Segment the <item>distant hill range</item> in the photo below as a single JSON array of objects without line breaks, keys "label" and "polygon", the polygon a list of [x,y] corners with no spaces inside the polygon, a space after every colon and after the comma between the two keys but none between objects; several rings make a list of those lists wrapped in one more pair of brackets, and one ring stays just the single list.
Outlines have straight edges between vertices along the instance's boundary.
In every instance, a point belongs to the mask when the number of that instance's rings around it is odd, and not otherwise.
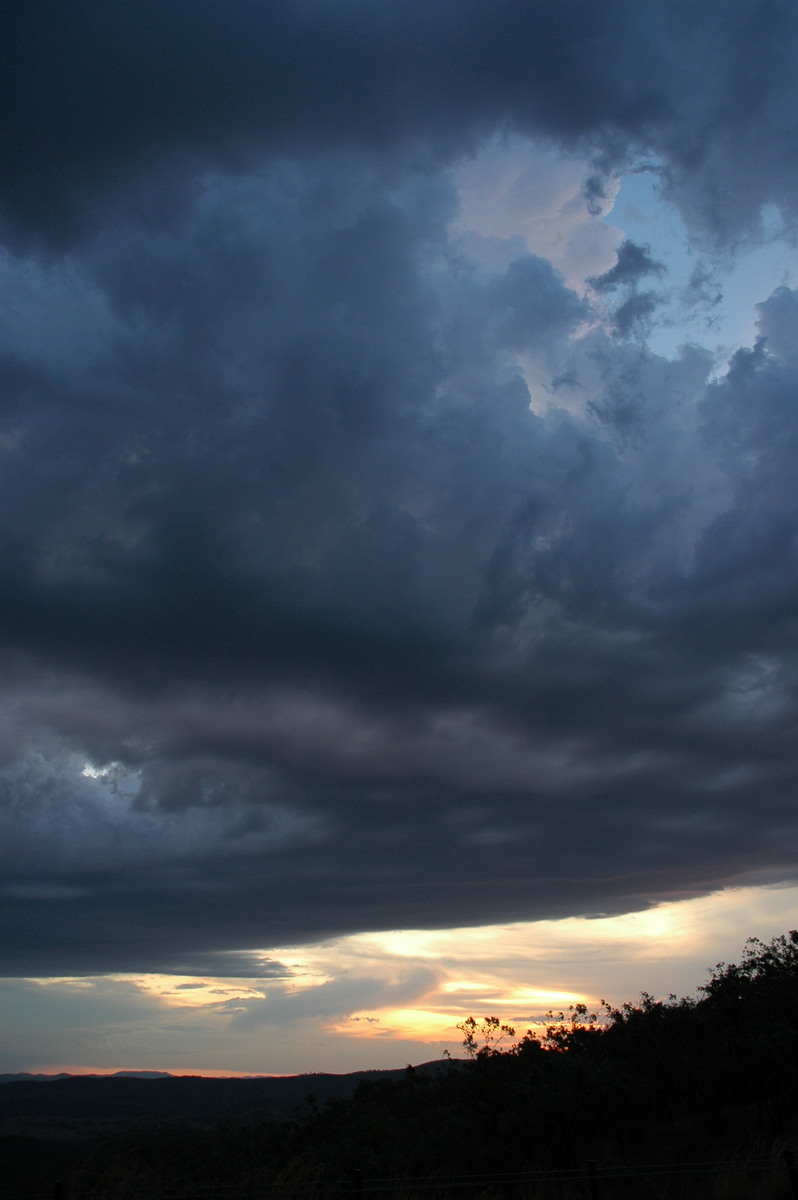
[{"label": "distant hill range", "polygon": [[[18,1073],[0,1074],[0,1083],[25,1081],[34,1082],[48,1082],[53,1080],[78,1077],[67,1072],[62,1072],[51,1074],[33,1073],[24,1072]],[[140,1078],[155,1079],[176,1077],[172,1073],[160,1071],[150,1071],[121,1070],[108,1074],[90,1074],[79,1077],[102,1078],[108,1077],[117,1078]]]},{"label": "distant hill range", "polygon": [[[163,1072],[120,1071],[110,1075],[76,1075],[0,1074],[0,1135],[52,1138],[75,1138],[164,1125],[189,1125],[211,1128],[223,1122],[244,1126],[290,1118],[300,1104],[323,1105],[328,1099],[350,1097],[362,1081],[400,1078],[405,1070],[363,1071],[340,1075],[320,1073],[281,1077],[211,1078],[196,1076],[178,1076]],[[414,1068],[421,1072],[437,1072],[443,1064],[434,1062]]]}]

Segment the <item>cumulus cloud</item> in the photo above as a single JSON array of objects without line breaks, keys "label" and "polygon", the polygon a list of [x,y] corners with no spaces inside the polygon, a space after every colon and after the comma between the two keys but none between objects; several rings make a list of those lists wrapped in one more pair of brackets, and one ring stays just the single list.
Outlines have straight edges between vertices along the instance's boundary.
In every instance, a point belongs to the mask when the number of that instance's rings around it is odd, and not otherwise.
[{"label": "cumulus cloud", "polygon": [[[12,110],[4,132],[0,457],[2,643],[0,817],[3,840],[2,968],[9,974],[182,969],[224,954],[366,930],[620,911],[794,870],[795,490],[795,293],[784,287],[759,303],[760,341],[721,367],[696,346],[666,360],[643,344],[657,298],[637,285],[661,272],[652,254],[601,223],[621,167],[647,154],[699,238],[728,247],[751,234],[766,201],[792,215],[795,193],[781,114],[795,110],[789,55],[797,20],[784,9],[745,5],[483,5],[297,5],[281,12],[237,0],[227,5],[136,5],[110,18],[91,5],[51,3],[20,19],[4,51],[16,65],[0,73]],[[498,162],[508,166],[495,225],[475,200]],[[743,49],[750,85],[745,119],[735,98]],[[602,321],[596,293],[620,299],[612,322]]]}]

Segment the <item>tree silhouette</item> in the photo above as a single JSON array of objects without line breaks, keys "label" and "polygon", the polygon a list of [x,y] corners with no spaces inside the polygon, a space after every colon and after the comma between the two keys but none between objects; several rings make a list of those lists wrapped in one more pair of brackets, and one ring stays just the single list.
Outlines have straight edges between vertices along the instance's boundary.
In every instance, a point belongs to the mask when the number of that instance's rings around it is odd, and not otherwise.
[{"label": "tree silhouette", "polygon": [[501,1043],[516,1036],[514,1027],[501,1023],[499,1017],[487,1016],[478,1021],[472,1015],[455,1026],[463,1033],[463,1046],[469,1058],[484,1058],[501,1052]]}]

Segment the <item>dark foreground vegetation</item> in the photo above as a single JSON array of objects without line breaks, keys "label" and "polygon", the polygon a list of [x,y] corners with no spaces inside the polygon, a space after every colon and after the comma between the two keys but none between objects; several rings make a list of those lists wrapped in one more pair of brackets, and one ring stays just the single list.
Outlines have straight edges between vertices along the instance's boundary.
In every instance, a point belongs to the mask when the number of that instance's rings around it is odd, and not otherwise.
[{"label": "dark foreground vegetation", "polygon": [[504,1196],[540,1200],[574,1196],[763,1198],[794,1197],[787,1168],[790,1151],[798,1148],[798,933],[792,932],[766,945],[749,941],[740,964],[718,965],[697,998],[658,1000],[644,994],[639,1003],[591,1014],[581,1007],[552,1018],[546,1037],[516,1036],[492,1017],[463,1023],[468,1060],[407,1071],[399,1078],[362,1082],[352,1097],[321,1102],[308,1096],[289,1120],[158,1127],[68,1143],[26,1138],[2,1138],[4,1194],[22,1198],[52,1197],[54,1180],[60,1178],[60,1200],[86,1195],[136,1198],[319,1195],[374,1198],[380,1193],[487,1200]]}]

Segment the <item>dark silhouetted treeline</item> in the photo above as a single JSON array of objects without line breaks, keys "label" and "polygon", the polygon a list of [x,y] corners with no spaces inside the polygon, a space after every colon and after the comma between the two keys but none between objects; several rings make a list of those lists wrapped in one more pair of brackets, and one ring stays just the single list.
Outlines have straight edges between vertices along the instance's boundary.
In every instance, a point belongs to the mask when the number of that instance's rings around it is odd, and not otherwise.
[{"label": "dark silhouetted treeline", "polygon": [[[463,1023],[469,1059],[422,1070],[407,1069],[401,1078],[363,1082],[352,1097],[319,1104],[310,1096],[290,1120],[204,1129],[170,1128],[107,1139],[84,1146],[69,1167],[61,1195],[108,1191],[116,1195],[154,1195],[168,1188],[199,1193],[215,1185],[263,1194],[265,1188],[352,1181],[353,1194],[368,1180],[560,1170],[593,1160],[601,1171],[619,1165],[778,1160],[798,1135],[798,933],[792,932],[766,944],[750,940],[739,964],[718,965],[697,997],[661,1001],[644,994],[638,1003],[591,1013],[582,1006],[553,1018],[545,1036],[495,1039],[499,1024],[495,1017]],[[789,1196],[785,1179],[745,1187],[745,1195]],[[645,1192],[639,1185],[634,1195],[717,1195],[708,1176],[697,1192]]]}]

